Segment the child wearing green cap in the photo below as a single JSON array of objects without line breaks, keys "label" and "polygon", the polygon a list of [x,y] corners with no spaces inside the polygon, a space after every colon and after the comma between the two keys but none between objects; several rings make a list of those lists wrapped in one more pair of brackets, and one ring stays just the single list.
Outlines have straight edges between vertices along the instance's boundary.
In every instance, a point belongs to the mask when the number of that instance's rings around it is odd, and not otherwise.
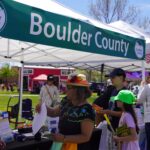
[{"label": "child wearing green cap", "polygon": [[113,137],[116,142],[120,144],[121,142],[121,150],[140,150],[138,141],[138,137],[137,134],[139,129],[138,128],[136,115],[132,106],[135,102],[136,98],[134,94],[131,91],[127,90],[122,90],[118,93],[119,94],[112,99],[115,101],[117,101],[117,106],[122,109],[123,112],[119,122],[119,127],[126,127],[128,134],[121,135],[115,136]]}]

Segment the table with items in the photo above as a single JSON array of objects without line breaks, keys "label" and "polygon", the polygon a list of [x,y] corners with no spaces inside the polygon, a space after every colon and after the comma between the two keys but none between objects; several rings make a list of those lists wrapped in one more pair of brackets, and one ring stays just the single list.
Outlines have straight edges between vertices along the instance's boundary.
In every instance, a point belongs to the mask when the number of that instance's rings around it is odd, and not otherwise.
[{"label": "table with items", "polygon": [[50,139],[42,138],[41,140],[27,139],[24,141],[14,141],[10,143],[7,143],[6,148],[6,150],[49,150],[52,144],[52,141]]}]

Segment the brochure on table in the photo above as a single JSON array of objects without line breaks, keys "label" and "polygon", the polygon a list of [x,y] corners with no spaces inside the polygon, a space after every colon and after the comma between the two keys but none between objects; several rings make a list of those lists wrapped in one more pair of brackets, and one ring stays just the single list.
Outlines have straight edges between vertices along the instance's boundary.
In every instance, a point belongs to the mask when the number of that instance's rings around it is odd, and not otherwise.
[{"label": "brochure on table", "polygon": [[0,117],[0,136],[1,140],[5,141],[6,143],[11,142],[14,140],[13,136],[12,131],[9,125],[9,121],[7,117],[5,119],[4,115],[3,117]]}]

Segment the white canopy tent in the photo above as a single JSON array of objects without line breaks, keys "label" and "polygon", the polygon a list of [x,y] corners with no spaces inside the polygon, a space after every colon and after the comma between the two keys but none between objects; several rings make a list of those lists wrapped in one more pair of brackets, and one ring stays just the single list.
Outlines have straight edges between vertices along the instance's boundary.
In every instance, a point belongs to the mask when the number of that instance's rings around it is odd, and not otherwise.
[{"label": "white canopy tent", "polygon": [[[144,37],[140,35],[135,34],[131,34],[102,23],[82,15],[65,7],[58,3],[52,0],[38,0],[2,0],[0,3],[0,7],[2,11],[0,11],[0,15],[3,17],[2,24],[0,24],[0,35],[5,38],[0,39],[0,61],[10,61],[19,62],[23,65],[48,65],[58,67],[65,67],[67,66],[93,70],[100,70],[101,64],[105,64],[104,69],[110,69],[120,67],[126,70],[132,71],[137,70],[141,70],[141,63],[143,59],[144,51]],[[113,44],[116,40],[116,43],[120,42],[120,49],[109,49],[105,47],[111,47],[106,42],[111,40]],[[138,41],[142,42],[142,53],[141,50],[141,46],[136,50],[140,50],[140,53],[136,54],[134,52],[137,42]],[[43,32],[48,38],[41,36],[37,37],[44,22],[45,24]],[[79,35],[82,30],[81,44],[77,41],[75,34]],[[60,30],[61,26],[62,24],[63,31],[67,33],[67,34],[60,38],[61,31]],[[20,111],[22,108],[21,102],[22,100],[22,88],[21,88],[20,95]],[[54,37],[55,30],[59,30],[57,34],[57,38],[52,39],[52,34]],[[99,42],[103,39],[103,48]],[[50,26],[51,28],[51,34],[47,31]],[[23,75],[23,68],[21,71],[21,80]],[[72,35],[72,40],[69,44],[71,33]],[[53,21],[55,22],[45,22],[48,17],[48,21]],[[31,21],[29,15],[27,14],[31,13]],[[56,28],[55,28],[56,24],[54,23],[59,23]],[[95,34],[95,39],[91,37]],[[67,36],[67,40],[62,38]],[[23,85],[21,81],[20,88]],[[33,29],[35,25],[37,28]],[[137,56],[140,54],[142,57]],[[59,40],[57,39],[59,34]],[[105,37],[101,37],[102,34]],[[10,40],[11,39],[17,39],[15,40]],[[68,30],[66,26],[68,25]],[[149,67],[145,65],[146,68]],[[10,38],[9,40],[6,38]],[[15,41],[20,40],[22,41]],[[20,42],[25,41],[27,42]]]},{"label": "white canopy tent", "polygon": [[[69,52],[66,48],[51,46],[47,46],[39,44],[35,44],[31,43],[18,41],[14,40],[8,40],[5,38],[1,38],[0,41],[0,55],[1,61],[5,61],[7,58],[7,61],[24,62],[24,64],[35,65],[48,65],[56,67],[60,67],[71,66],[84,69],[96,70],[100,70],[101,64],[105,63],[105,65],[104,69],[108,70],[116,67],[120,67],[124,69],[129,71],[140,70],[141,64],[141,60],[137,60],[118,57],[115,57],[106,55],[102,55],[89,52],[77,51],[69,49]],[[131,33],[131,34],[127,33],[120,29],[115,28],[92,19],[84,16],[78,13],[63,6],[55,1],[51,0],[40,1],[32,0],[31,1],[25,0],[16,0],[14,1],[18,2],[32,6],[47,11],[65,16],[77,19],[83,22],[96,26],[96,27],[112,31],[133,37],[143,39],[143,36]],[[147,64],[145,67],[148,68]]]},{"label": "white canopy tent", "polygon": [[[8,40],[4,38],[0,38],[0,60],[3,61],[17,62],[21,62],[23,61],[25,65],[47,65],[55,67],[74,67],[83,69],[94,70],[100,70],[101,64],[105,63],[105,69],[107,70],[111,70],[112,68],[119,67],[123,68],[128,71],[139,70],[141,69],[141,61],[134,60],[130,59],[116,57],[97,54],[72,50],[65,49],[63,48],[59,48],[55,47],[29,43],[25,42],[21,42],[13,40],[9,40],[9,44],[10,50],[8,50]],[[146,65],[146,66],[148,70],[148,65]]]}]

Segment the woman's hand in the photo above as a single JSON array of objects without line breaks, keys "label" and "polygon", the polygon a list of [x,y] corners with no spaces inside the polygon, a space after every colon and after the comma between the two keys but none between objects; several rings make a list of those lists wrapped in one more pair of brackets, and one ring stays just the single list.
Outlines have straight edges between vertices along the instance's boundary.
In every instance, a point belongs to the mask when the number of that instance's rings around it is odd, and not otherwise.
[{"label": "woman's hand", "polygon": [[6,147],[6,146],[5,142],[4,142],[0,140],[0,150],[4,150]]},{"label": "woman's hand", "polygon": [[60,142],[64,142],[65,136],[62,134],[58,133],[56,134],[52,133],[52,139],[55,141]]},{"label": "woman's hand", "polygon": [[95,104],[92,104],[92,108],[97,112],[95,113],[100,113],[101,110],[103,110],[103,108]]}]

